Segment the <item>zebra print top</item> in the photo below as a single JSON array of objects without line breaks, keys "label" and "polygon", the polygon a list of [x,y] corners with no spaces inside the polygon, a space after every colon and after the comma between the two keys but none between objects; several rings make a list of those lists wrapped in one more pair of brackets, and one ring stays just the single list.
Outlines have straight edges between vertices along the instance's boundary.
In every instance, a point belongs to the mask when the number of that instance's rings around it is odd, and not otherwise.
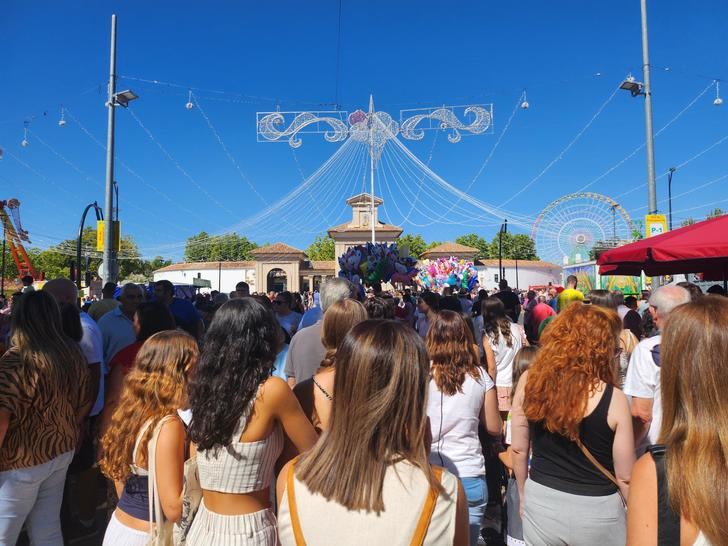
[{"label": "zebra print top", "polygon": [[78,438],[77,416],[80,409],[89,401],[89,375],[85,359],[79,350],[78,360],[71,362],[68,371],[70,380],[63,386],[52,384],[51,378],[32,364],[22,362],[17,351],[12,349],[0,357],[0,409],[10,413],[9,426],[0,450],[0,471],[31,467],[45,463],[62,454],[75,449]]}]

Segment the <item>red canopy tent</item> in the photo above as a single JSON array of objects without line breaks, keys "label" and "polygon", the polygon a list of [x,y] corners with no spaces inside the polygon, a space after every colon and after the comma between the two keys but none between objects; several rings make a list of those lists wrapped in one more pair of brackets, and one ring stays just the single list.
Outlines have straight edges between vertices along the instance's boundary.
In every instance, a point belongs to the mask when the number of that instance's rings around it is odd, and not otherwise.
[{"label": "red canopy tent", "polygon": [[697,223],[659,235],[609,250],[601,254],[597,261],[600,275],[640,275],[642,271],[650,276],[685,273],[704,273],[705,280],[728,280],[728,214],[716,218]]}]

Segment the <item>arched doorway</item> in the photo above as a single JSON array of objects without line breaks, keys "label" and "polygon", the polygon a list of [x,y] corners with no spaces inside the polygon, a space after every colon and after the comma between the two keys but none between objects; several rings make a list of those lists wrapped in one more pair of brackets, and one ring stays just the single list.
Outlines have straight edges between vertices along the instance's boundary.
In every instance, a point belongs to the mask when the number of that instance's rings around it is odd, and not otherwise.
[{"label": "arched doorway", "polygon": [[287,290],[287,276],[283,269],[278,268],[274,268],[269,271],[267,275],[267,292],[282,292]]}]

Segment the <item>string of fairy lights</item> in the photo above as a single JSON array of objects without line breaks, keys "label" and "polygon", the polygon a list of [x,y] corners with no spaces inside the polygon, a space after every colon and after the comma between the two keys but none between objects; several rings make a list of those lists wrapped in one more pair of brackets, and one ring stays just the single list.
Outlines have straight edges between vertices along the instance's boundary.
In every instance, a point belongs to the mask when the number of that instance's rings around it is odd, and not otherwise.
[{"label": "string of fairy lights", "polygon": [[[208,101],[225,102],[229,104],[281,104],[280,98],[258,96],[232,91],[193,87],[173,82],[129,76],[121,77],[147,86],[171,89],[186,98],[183,107],[188,111],[197,111],[238,178],[265,207],[259,212],[226,227],[217,216],[212,221],[220,226],[209,238],[245,230],[246,234],[285,235],[295,229],[296,233],[314,234],[340,220],[345,211],[341,204],[366,178],[366,155],[360,147],[343,145],[314,173],[306,178],[294,150],[293,157],[302,182],[281,198],[272,202],[263,195],[221,134],[204,105]],[[484,173],[518,115],[530,107],[525,90],[521,91],[514,107],[473,178],[462,191],[429,168],[437,140],[435,136],[426,161],[422,161],[396,139],[383,155],[377,171],[389,210],[383,208],[383,217],[402,225],[423,228],[437,223],[481,228],[498,226],[505,216],[512,225],[528,230],[535,217],[502,209],[544,178],[554,166],[562,161],[608,107],[618,92],[617,87],[601,102],[593,115],[542,169],[498,206],[488,204],[470,194],[471,189]],[[168,148],[134,109],[128,109],[133,121],[200,198],[208,201],[227,216],[237,218],[237,213],[225,203]],[[36,141],[86,182],[101,187],[101,182],[56,148],[33,127],[34,115],[23,120],[20,149],[28,148]],[[120,158],[116,159],[128,174],[162,197],[188,218],[196,218],[200,225],[210,226],[211,221],[140,174]],[[12,152],[5,146],[0,146],[0,159],[6,156],[49,185],[68,196],[74,196],[74,192],[43,173],[19,152]],[[654,135],[659,136],[694,107],[711,89],[715,91],[713,105],[721,107],[720,79],[712,80],[664,125]],[[57,126],[66,130],[71,124],[103,150],[107,147],[64,105],[59,108]],[[121,256],[128,259],[154,255],[159,252],[177,253],[190,243],[186,240],[141,246],[141,256]],[[127,198],[122,204],[167,225],[177,233],[190,233],[190,226],[176,223],[160,216]],[[609,176],[643,149],[641,144],[578,191],[583,191]],[[727,134],[676,166],[681,169],[716,149],[728,139]],[[672,197],[685,196],[727,179],[728,174],[712,178]],[[320,108],[341,105],[293,100],[284,101],[293,106]],[[616,197],[624,197],[644,187],[641,182]],[[203,238],[191,244],[203,245],[207,241]],[[647,207],[636,207],[631,211],[638,212]],[[53,241],[54,237],[44,236],[45,241]],[[146,228],[158,236],[158,230]]]}]

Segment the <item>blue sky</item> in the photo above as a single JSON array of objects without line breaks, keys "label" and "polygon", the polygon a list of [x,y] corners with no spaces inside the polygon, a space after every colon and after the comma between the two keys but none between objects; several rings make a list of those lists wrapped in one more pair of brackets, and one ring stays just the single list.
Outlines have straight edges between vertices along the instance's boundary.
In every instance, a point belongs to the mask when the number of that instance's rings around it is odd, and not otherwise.
[{"label": "blue sky", "polygon": [[[286,144],[256,143],[255,111],[329,109],[337,101],[347,112],[366,107],[371,92],[377,107],[398,117],[399,109],[447,104],[494,103],[494,134],[466,138],[455,146],[432,134],[409,148],[450,184],[465,190],[490,152],[524,88],[531,108],[516,111],[512,124],[469,193],[481,201],[500,205],[533,179],[577,136],[629,71],[641,80],[639,0],[539,2],[342,1],[340,45],[337,49],[338,2],[177,2],[173,4],[135,1],[31,2],[8,0],[0,18],[0,50],[3,56],[0,92],[0,145],[6,153],[0,164],[0,198],[20,197],[24,224],[40,247],[72,236],[84,206],[95,199],[102,203],[105,153],[93,138],[105,143],[106,115],[104,107],[111,12],[118,15],[118,63],[119,89],[131,88],[142,97],[127,111],[117,111],[117,156],[128,168],[117,165],[124,233],[132,234],[144,253],[180,257],[184,238],[199,231],[222,232],[284,196],[321,165],[339,146],[310,135],[295,155]],[[728,104],[715,108],[713,79],[728,79],[728,3],[718,0],[689,3],[653,0],[649,5],[655,129],[672,122],[656,139],[657,174],[707,151],[677,171],[673,184],[675,219],[704,216],[712,207],[728,207],[728,144]],[[578,190],[619,163],[644,142],[643,100],[619,91],[567,152],[506,209],[533,218],[549,201]],[[645,157],[642,149],[589,188],[617,198],[636,220],[646,213]],[[286,233],[251,233],[259,244],[276,238],[304,248],[322,220],[300,206]],[[474,229],[451,224],[420,227],[404,224],[405,230],[435,241],[449,239]],[[191,87],[204,111],[184,109]],[[666,198],[666,178],[658,179],[658,200]],[[29,147],[20,147],[26,120],[30,130]],[[64,128],[57,126],[62,104],[68,111]],[[487,226],[477,230],[489,239],[497,227]]]}]

